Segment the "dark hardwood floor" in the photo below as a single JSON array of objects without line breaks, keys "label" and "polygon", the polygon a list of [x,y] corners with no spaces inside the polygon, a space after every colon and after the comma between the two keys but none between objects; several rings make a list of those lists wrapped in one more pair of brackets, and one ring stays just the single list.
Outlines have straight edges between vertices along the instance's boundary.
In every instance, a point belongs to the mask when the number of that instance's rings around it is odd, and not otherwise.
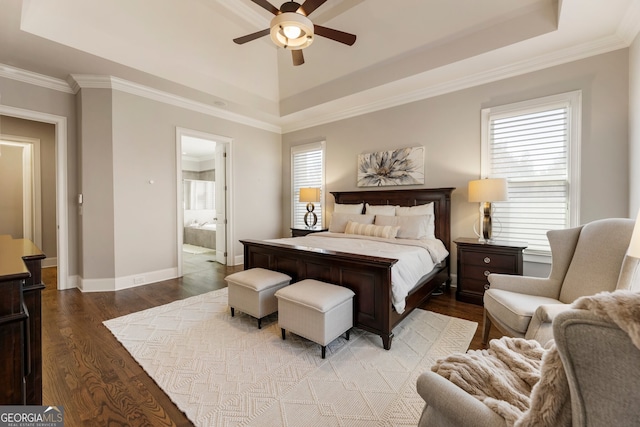
[{"label": "dark hardwood floor", "polygon": [[[43,292],[42,327],[43,355],[43,404],[64,406],[66,427],[83,426],[192,426],[190,422],[102,324],[103,321],[224,287],[224,277],[232,272],[239,271],[242,267],[227,267],[211,262],[207,271],[186,275],[182,278],[156,283],[116,292],[83,293],[76,289],[57,291],[56,268],[43,269],[43,278],[46,288]],[[456,301],[453,289],[431,299],[421,308],[477,322],[478,328],[471,344],[470,349],[481,349],[482,307]],[[492,338],[498,337],[497,332],[493,332]]]}]

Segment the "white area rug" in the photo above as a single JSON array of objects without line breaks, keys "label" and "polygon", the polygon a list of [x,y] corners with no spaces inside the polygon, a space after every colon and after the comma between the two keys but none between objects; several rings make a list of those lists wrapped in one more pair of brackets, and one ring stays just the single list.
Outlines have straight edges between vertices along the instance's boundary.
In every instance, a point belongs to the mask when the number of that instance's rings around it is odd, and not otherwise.
[{"label": "white area rug", "polygon": [[189,244],[183,244],[183,252],[189,253],[192,254],[202,254],[212,252],[214,252],[214,250],[209,248],[202,247]]},{"label": "white area rug", "polygon": [[196,426],[382,426],[417,425],[424,403],[415,390],[417,377],[437,360],[453,352],[465,352],[477,327],[476,323],[417,309],[396,328],[391,350],[384,351],[380,337],[356,328],[352,329],[350,340],[339,338],[327,347],[327,359],[321,359],[320,346],[290,333],[282,341],[276,313],[263,320],[263,328],[259,330],[255,319],[237,311],[232,319],[227,303],[227,288],[103,322],[106,326],[156,382]]}]

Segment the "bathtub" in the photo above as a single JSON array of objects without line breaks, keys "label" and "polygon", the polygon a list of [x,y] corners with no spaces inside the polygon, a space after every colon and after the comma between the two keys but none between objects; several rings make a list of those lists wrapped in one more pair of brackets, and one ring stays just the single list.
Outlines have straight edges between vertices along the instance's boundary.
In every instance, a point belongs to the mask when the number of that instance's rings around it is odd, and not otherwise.
[{"label": "bathtub", "polygon": [[184,227],[183,239],[184,243],[207,248],[214,249],[216,248],[216,224],[204,224],[202,225],[189,225]]}]

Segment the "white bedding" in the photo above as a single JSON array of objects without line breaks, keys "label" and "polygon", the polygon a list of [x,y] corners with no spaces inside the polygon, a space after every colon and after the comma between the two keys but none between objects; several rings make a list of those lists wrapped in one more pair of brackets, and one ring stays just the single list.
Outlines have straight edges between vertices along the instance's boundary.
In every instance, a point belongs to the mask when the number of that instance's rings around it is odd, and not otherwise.
[{"label": "white bedding", "polygon": [[401,314],[405,309],[405,298],[421,277],[428,273],[449,254],[442,241],[435,239],[412,240],[408,239],[387,239],[340,233],[323,232],[310,234],[303,237],[276,239],[268,241],[301,246],[317,249],[322,249],[388,258],[398,259],[397,263],[392,266],[392,303],[397,312]]}]

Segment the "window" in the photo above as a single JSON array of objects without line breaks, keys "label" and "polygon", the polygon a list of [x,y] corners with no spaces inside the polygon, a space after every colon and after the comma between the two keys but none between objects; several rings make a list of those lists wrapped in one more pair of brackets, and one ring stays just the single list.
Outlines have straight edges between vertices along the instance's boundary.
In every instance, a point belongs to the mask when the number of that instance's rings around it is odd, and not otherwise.
[{"label": "window", "polygon": [[509,189],[509,201],[494,203],[494,234],[500,239],[527,242],[526,260],[536,260],[536,255],[549,257],[550,253],[546,232],[553,229],[564,229],[578,224],[580,120],[581,114],[581,92],[577,91],[518,103],[482,109],[482,177],[507,178]]},{"label": "window", "polygon": [[320,203],[316,204],[314,211],[318,218],[318,225],[323,225],[324,198],[324,172],[325,142],[320,142],[291,147],[292,183],[292,198],[291,202],[292,210],[292,227],[299,228],[305,228],[304,217],[307,211],[306,208],[307,203],[299,202],[299,194],[301,188],[320,188]]}]

